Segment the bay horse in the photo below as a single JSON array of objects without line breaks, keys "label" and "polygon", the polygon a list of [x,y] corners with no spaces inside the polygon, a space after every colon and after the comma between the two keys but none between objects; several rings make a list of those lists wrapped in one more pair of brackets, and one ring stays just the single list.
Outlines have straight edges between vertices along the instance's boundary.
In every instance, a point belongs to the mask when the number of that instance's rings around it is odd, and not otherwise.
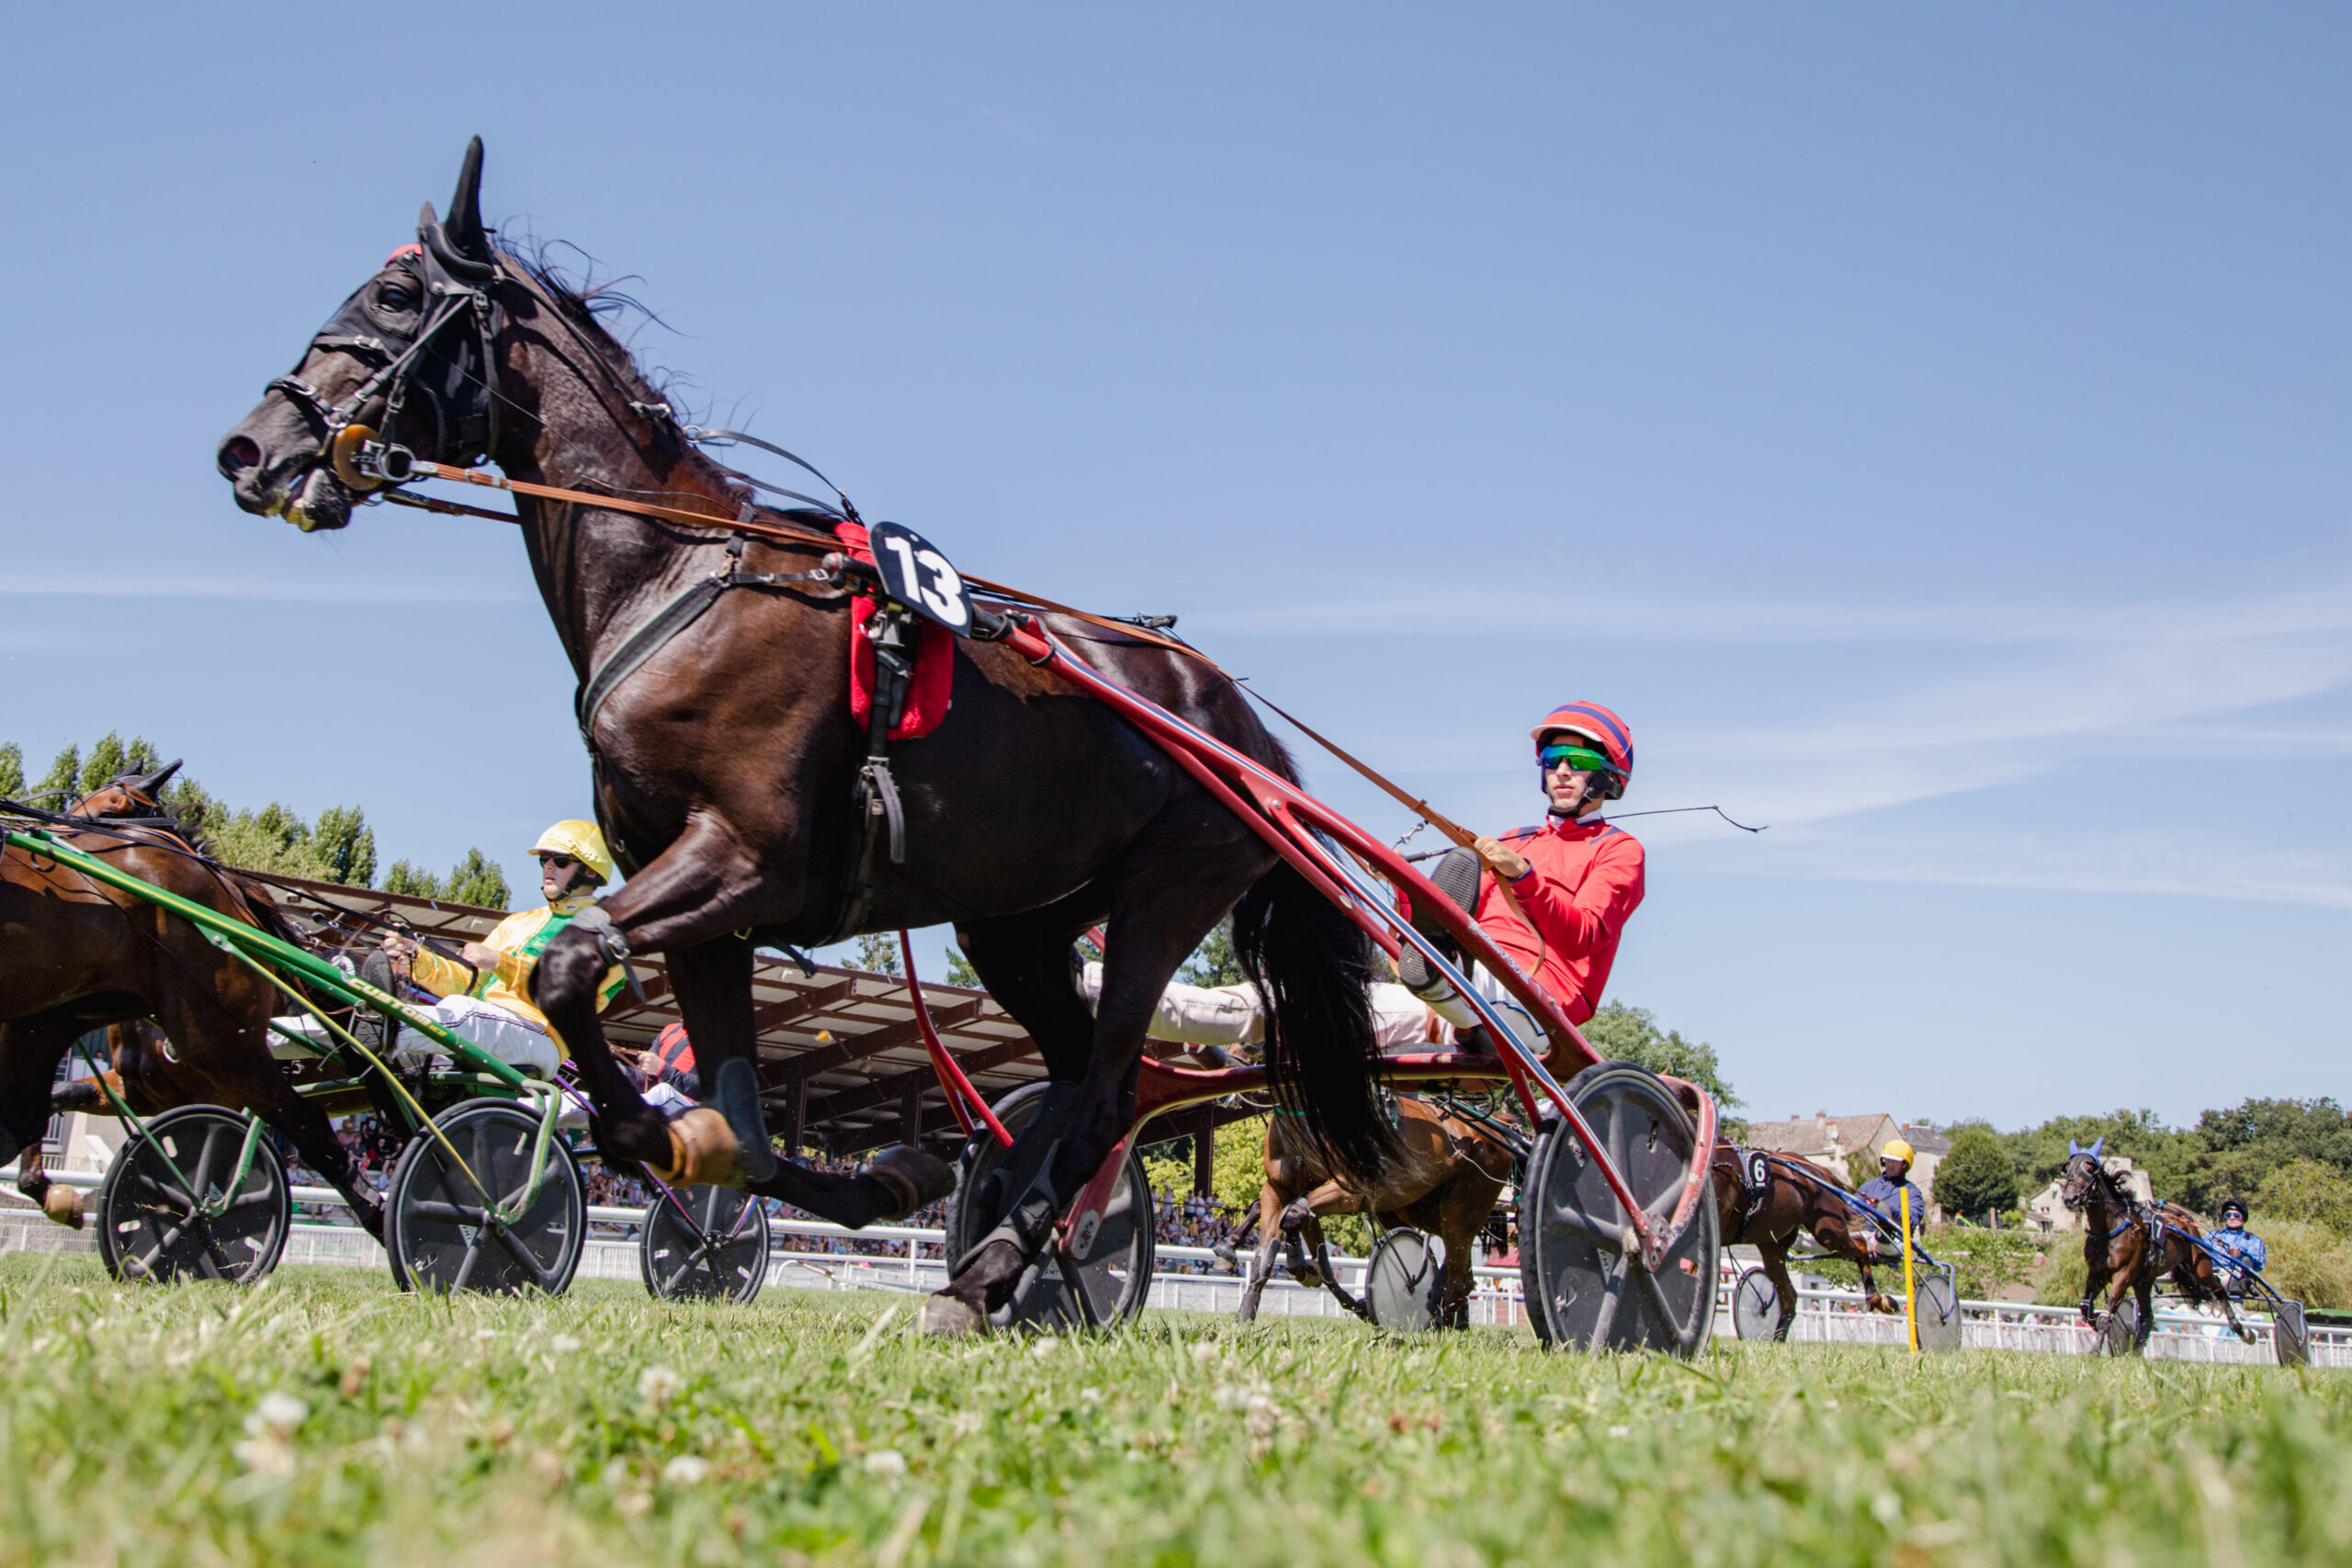
[{"label": "bay horse", "polygon": [[[903,1215],[952,1190],[950,1168],[921,1150],[894,1146],[855,1174],[823,1173],[776,1161],[761,1105],[750,981],[756,946],[814,946],[864,933],[950,922],[981,981],[1036,1043],[1054,1089],[978,1202],[998,1221],[924,1308],[927,1332],[967,1333],[1007,1300],[1061,1213],[1128,1129],[1148,1023],[1174,969],[1230,908],[1238,956],[1272,1001],[1268,1054],[1278,1092],[1341,1168],[1374,1170],[1395,1144],[1374,1094],[1368,948],[1354,925],[1136,728],[992,642],[948,637],[949,705],[935,732],[889,746],[887,764],[902,812],[881,855],[867,747],[881,733],[852,719],[853,593],[818,568],[828,545],[776,543],[778,525],[857,542],[854,507],[758,511],[750,481],[707,457],[582,295],[500,243],[481,222],[480,138],[467,149],[447,220],[424,208],[417,236],[366,280],[220,446],[217,461],[241,508],[310,530],[341,528],[396,458],[499,467],[508,479],[571,491],[575,500],[516,495],[515,519],[542,597],[578,682],[597,815],[628,879],[547,945],[532,993],[581,1067],[605,1159],[752,1190],[850,1226]],[[610,964],[643,948],[662,951],[713,1103],[668,1123],[628,1087],[596,1018],[594,991]],[[1288,778],[1296,773],[1230,680],[1160,638],[1048,615],[1091,665]],[[1072,941],[1100,924],[1110,939],[1099,1006],[1091,1013],[1071,977]],[[582,491],[709,517],[707,526],[595,505]],[[752,539],[732,526],[755,515],[775,527]]]},{"label": "bay horse", "polygon": [[[2255,1342],[2255,1333],[2241,1322],[2210,1255],[2198,1243],[2203,1229],[2197,1218],[2177,1203],[2139,1201],[2102,1163],[2104,1136],[2081,1148],[2070,1138],[2069,1154],[2060,1179],[2060,1197],[2068,1208],[2085,1215],[2086,1285],[2079,1311],[2085,1323],[2104,1333],[2129,1292],[2136,1298],[2137,1314],[2131,1353],[2143,1354],[2154,1329],[2154,1287],[2168,1275],[2186,1302],[2196,1306],[2209,1295],[2219,1302],[2231,1329],[2245,1343]],[[2105,1311],[2095,1305],[2099,1290],[2112,1283]]]},{"label": "bay horse", "polygon": [[[1872,1313],[1901,1314],[1902,1303],[1877,1289],[1871,1274],[1872,1263],[1883,1259],[1876,1223],[1852,1204],[1853,1194],[1823,1169],[1802,1158],[1770,1151],[1745,1151],[1719,1142],[1710,1162],[1724,1246],[1748,1244],[1758,1247],[1763,1270],[1779,1298],[1781,1313],[1772,1339],[1786,1341],[1796,1319],[1797,1290],[1787,1266],[1790,1253],[1799,1235],[1809,1235],[1827,1255],[1857,1264],[1866,1307]],[[1746,1168],[1748,1160],[1763,1161],[1764,1181],[1752,1185]]]},{"label": "bay horse", "polygon": [[1369,1308],[1340,1285],[1319,1220],[1327,1214],[1363,1213],[1373,1217],[1376,1232],[1406,1224],[1440,1237],[1444,1245],[1442,1295],[1434,1321],[1443,1327],[1467,1327],[1476,1241],[1513,1174],[1513,1152],[1498,1133],[1427,1097],[1399,1095],[1395,1099],[1398,1152],[1370,1182],[1336,1176],[1313,1139],[1297,1128],[1298,1118],[1279,1113],[1271,1118],[1266,1138],[1265,1178],[1259,1201],[1260,1249],[1237,1314],[1241,1323],[1253,1321],[1278,1249],[1287,1249],[1289,1272],[1303,1285],[1327,1288],[1351,1314],[1369,1319]]},{"label": "bay horse", "polygon": [[[52,860],[10,846],[0,856],[0,1162],[19,1158],[18,1189],[61,1224],[81,1226],[80,1198],[51,1183],[36,1158],[46,1122],[55,1109],[93,1109],[103,1097],[89,1079],[64,1088],[62,1106],[51,1094],[58,1066],[82,1033],[153,1018],[173,1047],[177,1060],[135,1064],[133,1051],[117,1056],[113,1080],[155,1109],[199,1101],[253,1111],[291,1141],[305,1162],[337,1189],[369,1235],[380,1236],[380,1207],[321,1109],[297,1095],[269,1047],[268,1024],[279,994],[243,962],[213,946],[191,922],[134,895],[112,888]],[[51,828],[66,842],[185,898],[287,941],[297,939],[266,890],[212,862],[161,806],[158,793],[177,762],[153,774],[125,776],[75,803]]]}]

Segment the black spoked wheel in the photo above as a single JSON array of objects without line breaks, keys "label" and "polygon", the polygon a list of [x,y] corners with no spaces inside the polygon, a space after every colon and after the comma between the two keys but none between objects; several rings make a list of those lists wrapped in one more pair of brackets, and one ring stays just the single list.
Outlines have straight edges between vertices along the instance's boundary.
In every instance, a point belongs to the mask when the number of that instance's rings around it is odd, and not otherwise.
[{"label": "black spoked wheel", "polygon": [[[1532,1158],[1521,1208],[1521,1280],[1532,1324],[1548,1345],[1578,1349],[1653,1349],[1694,1358],[1709,1339],[1716,1298],[1720,1245],[1712,1182],[1702,1180],[1698,1210],[1654,1272],[1622,1246],[1629,1216],[1607,1184],[1598,1165],[1563,1122],[1550,1122]],[[1695,1159],[1702,1159],[1690,1118],[1674,1094],[1655,1075],[1631,1064],[1607,1063],[1589,1067],[1569,1083],[1567,1091],[1627,1183],[1631,1195],[1656,1225],[1670,1220]]]},{"label": "black spoked wheel", "polygon": [[1417,1228],[1398,1227],[1385,1231],[1373,1247],[1365,1274],[1365,1303],[1374,1324],[1382,1328],[1417,1333],[1435,1326],[1445,1287],[1444,1262],[1440,1245]]},{"label": "black spoked wheel", "polygon": [[1742,1272],[1733,1291],[1732,1314],[1735,1335],[1743,1341],[1770,1342],[1781,1329],[1781,1309],[1777,1289],[1762,1269],[1758,1269]]},{"label": "black spoked wheel", "polygon": [[1956,1289],[1950,1279],[1937,1272],[1917,1280],[1914,1299],[1914,1318],[1920,1351],[1933,1353],[1960,1349],[1962,1339],[1962,1321]]},{"label": "black spoked wheel", "polygon": [[474,1099],[434,1118],[442,1137],[424,1132],[413,1138],[397,1161],[387,1193],[386,1240],[397,1277],[406,1289],[514,1294],[534,1291],[558,1295],[567,1288],[580,1262],[586,1233],[585,1190],[577,1165],[562,1140],[551,1138],[539,1184],[533,1190],[530,1183],[540,1120],[511,1101]]},{"label": "black spoked wheel", "polygon": [[283,1255],[292,1219],[290,1187],[283,1163],[266,1134],[254,1137],[251,1118],[216,1106],[192,1106],[173,1110],[147,1122],[144,1133],[125,1144],[109,1167],[99,1201],[98,1246],[104,1265],[117,1280],[166,1282],[184,1278],[222,1279],[248,1285],[269,1274]]},{"label": "black spoked wheel", "polygon": [[[1131,1145],[1093,1236],[1080,1237],[1074,1267],[1066,1266],[1050,1247],[1025,1269],[1007,1304],[991,1314],[990,1323],[1000,1328],[1025,1325],[1043,1327],[1116,1326],[1138,1315],[1148,1297],[1156,1253],[1154,1217],[1148,1179],[1135,1146]],[[996,1180],[1008,1151],[983,1129],[972,1141],[951,1206],[948,1229],[951,1265],[992,1230],[1019,1194],[1003,1190],[1011,1183]],[[1039,1111],[1049,1085],[1039,1083],[1021,1087],[993,1108],[1001,1122],[1015,1138]],[[1082,1305],[1070,1294],[1071,1276],[1086,1297]]]},{"label": "black spoked wheel", "polygon": [[658,1300],[729,1300],[740,1304],[749,1304],[762,1289],[769,1260],[770,1231],[765,1210],[757,1196],[736,1189],[705,1186],[663,1189],[655,1186],[640,1236],[640,1267],[648,1292]]},{"label": "black spoked wheel", "polygon": [[2310,1366],[2311,1356],[2305,1309],[2302,1303],[2284,1298],[2276,1298],[2269,1303],[2274,1314],[2271,1337],[2277,1363],[2281,1366]]}]

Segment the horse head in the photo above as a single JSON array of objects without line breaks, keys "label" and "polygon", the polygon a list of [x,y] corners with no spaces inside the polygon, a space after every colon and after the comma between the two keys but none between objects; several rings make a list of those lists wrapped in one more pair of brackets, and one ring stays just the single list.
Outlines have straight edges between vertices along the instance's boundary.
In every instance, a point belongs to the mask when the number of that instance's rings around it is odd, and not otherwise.
[{"label": "horse head", "polygon": [[2104,1141],[2103,1135],[2090,1146],[2080,1146],[2070,1137],[2068,1156],[2060,1181],[2060,1197],[2069,1209],[2080,1210],[2105,1188],[2105,1174],[2101,1161]]},{"label": "horse head", "polygon": [[162,803],[161,789],[183,763],[178,760],[149,774],[125,773],[69,804],[67,815],[90,818],[164,817],[170,815]]},{"label": "horse head", "polygon": [[421,210],[416,243],[401,246],[353,293],[312,338],[292,372],[271,382],[262,400],[221,442],[216,461],[243,510],[261,515],[282,515],[304,531],[345,527],[358,496],[404,476],[396,469],[411,457],[463,467],[485,459],[496,444],[498,417],[493,347],[498,327],[493,290],[503,271],[480,213],[482,143],[477,136],[467,149],[447,219],[437,218],[429,201]]}]

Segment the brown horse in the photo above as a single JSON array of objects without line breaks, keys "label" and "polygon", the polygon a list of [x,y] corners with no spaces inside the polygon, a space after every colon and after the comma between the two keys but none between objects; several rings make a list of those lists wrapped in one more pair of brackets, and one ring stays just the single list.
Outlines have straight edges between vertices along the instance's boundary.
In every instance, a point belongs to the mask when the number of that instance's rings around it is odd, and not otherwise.
[{"label": "brown horse", "polygon": [[1319,1220],[1327,1214],[1366,1213],[1382,1230],[1405,1224],[1441,1237],[1444,1247],[1443,1288],[1436,1320],[1440,1326],[1467,1327],[1476,1237],[1488,1220],[1513,1171],[1513,1152],[1501,1134],[1429,1098],[1401,1095],[1395,1100],[1400,1152],[1370,1184],[1334,1176],[1314,1142],[1296,1128],[1297,1117],[1277,1114],[1269,1122],[1259,1216],[1261,1247],[1238,1314],[1241,1322],[1253,1320],[1279,1247],[1287,1247],[1289,1272],[1309,1289],[1319,1282],[1358,1316],[1369,1316],[1366,1306],[1340,1285]]},{"label": "brown horse", "polygon": [[[371,1235],[380,1232],[380,1209],[321,1110],[298,1096],[268,1049],[268,1024],[278,993],[242,962],[212,946],[191,923],[129,893],[120,892],[43,856],[9,847],[0,858],[0,1163],[39,1149],[59,1064],[80,1034],[153,1017],[175,1046],[177,1061],[123,1073],[124,1081],[161,1108],[196,1099],[256,1113],[292,1141],[305,1161],[337,1188]],[[171,825],[156,796],[171,768],[145,777],[126,776],[76,804],[66,814],[81,822],[56,827],[63,840],[167,890],[283,939],[293,938],[266,891],[215,864]],[[81,1207],[27,1157],[20,1165],[18,1188],[59,1222],[79,1226]],[[67,1087],[67,1110],[96,1089],[85,1080]],[[105,826],[107,818],[140,818],[138,825]],[[115,1071],[132,1065],[127,1052]]]},{"label": "brown horse", "polygon": [[[2130,1352],[2143,1354],[2154,1328],[2154,1290],[2159,1279],[2169,1276],[2183,1298],[2193,1306],[2210,1296],[2220,1303],[2230,1326],[2244,1342],[2253,1343],[2255,1333],[2241,1322],[2211,1258],[2197,1240],[2203,1233],[2197,1218],[2176,1203],[2140,1203],[2102,1164],[2103,1137],[2086,1149],[2071,1145],[2060,1182],[2061,1201],[2085,1216],[2086,1287],[2080,1307],[2083,1320],[2104,1334],[2129,1292],[2136,1297],[2137,1313]],[[2098,1310],[2095,1301],[2102,1286],[2112,1284],[2106,1310]]]},{"label": "brown horse", "polygon": [[[1713,1150],[1711,1169],[1724,1246],[1749,1244],[1758,1247],[1765,1274],[1775,1288],[1781,1311],[1773,1339],[1786,1341],[1794,1323],[1798,1292],[1786,1263],[1799,1235],[1809,1235],[1827,1255],[1857,1264],[1866,1305],[1871,1312],[1900,1314],[1902,1303],[1876,1288],[1871,1268],[1883,1258],[1876,1223],[1853,1206],[1851,1192],[1810,1161],[1770,1151],[1743,1151],[1720,1142]],[[1764,1180],[1752,1186],[1746,1166],[1761,1159]]]},{"label": "brown horse", "polygon": [[[763,1122],[750,984],[753,950],[951,921],[985,985],[1035,1039],[1056,1090],[977,1203],[999,1221],[923,1314],[933,1332],[968,1331],[1008,1298],[1062,1211],[1128,1129],[1147,1026],[1172,972],[1227,910],[1236,910],[1236,947],[1274,1002],[1269,1052],[1279,1090],[1346,1168],[1373,1169],[1393,1143],[1374,1092],[1365,946],[1355,927],[1157,747],[1108,708],[1042,675],[1000,643],[949,638],[951,703],[936,732],[888,745],[882,773],[868,760],[883,731],[851,719],[852,592],[818,567],[827,547],[749,540],[731,525],[754,513],[749,483],[705,456],[582,297],[496,243],[481,220],[479,139],[469,148],[447,220],[425,209],[418,238],[365,282],[219,450],[241,507],[310,529],[345,526],[357,498],[406,453],[451,466],[493,460],[510,479],[655,502],[712,519],[703,527],[573,502],[517,495],[519,529],[551,619],[582,687],[579,716],[594,767],[596,812],[628,875],[626,885],[548,944],[534,974],[534,996],[571,1050],[599,1113],[596,1136],[607,1158],[740,1185],[853,1226],[903,1214],[945,1193],[953,1174],[927,1154],[896,1147],[849,1176],[778,1165]],[[606,1043],[593,1004],[606,967],[633,949],[662,950],[714,1105],[668,1124],[628,1087]],[[1063,616],[1046,620],[1098,669],[1285,775],[1288,761],[1229,680],[1162,642]],[[1109,931],[1105,984],[1091,1015],[1069,973],[1072,940],[1096,924]],[[767,513],[764,526],[824,530],[850,513]],[[378,430],[401,451],[370,448]]]}]

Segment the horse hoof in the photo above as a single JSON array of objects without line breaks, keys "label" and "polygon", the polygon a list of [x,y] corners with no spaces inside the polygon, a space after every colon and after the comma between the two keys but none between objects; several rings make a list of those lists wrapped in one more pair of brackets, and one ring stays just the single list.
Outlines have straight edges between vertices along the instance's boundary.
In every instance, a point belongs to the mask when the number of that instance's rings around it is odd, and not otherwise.
[{"label": "horse hoof", "polygon": [[708,1107],[696,1107],[665,1124],[672,1155],[669,1166],[655,1172],[664,1182],[673,1185],[741,1186],[743,1180],[741,1147],[723,1115]]},{"label": "horse hoof", "polygon": [[931,1296],[926,1301],[921,1316],[921,1330],[925,1336],[934,1337],[958,1337],[976,1333],[983,1327],[985,1321],[981,1314],[961,1300],[943,1293]]},{"label": "horse hoof", "polygon": [[82,1230],[85,1221],[85,1201],[80,1190],[60,1184],[52,1183],[43,1196],[42,1208],[45,1214],[51,1221],[74,1230]]},{"label": "horse hoof", "polygon": [[895,1207],[879,1216],[879,1223],[896,1222],[949,1195],[955,1188],[955,1171],[941,1160],[919,1149],[901,1145],[888,1147],[860,1169],[859,1174],[876,1179],[890,1191]]}]

